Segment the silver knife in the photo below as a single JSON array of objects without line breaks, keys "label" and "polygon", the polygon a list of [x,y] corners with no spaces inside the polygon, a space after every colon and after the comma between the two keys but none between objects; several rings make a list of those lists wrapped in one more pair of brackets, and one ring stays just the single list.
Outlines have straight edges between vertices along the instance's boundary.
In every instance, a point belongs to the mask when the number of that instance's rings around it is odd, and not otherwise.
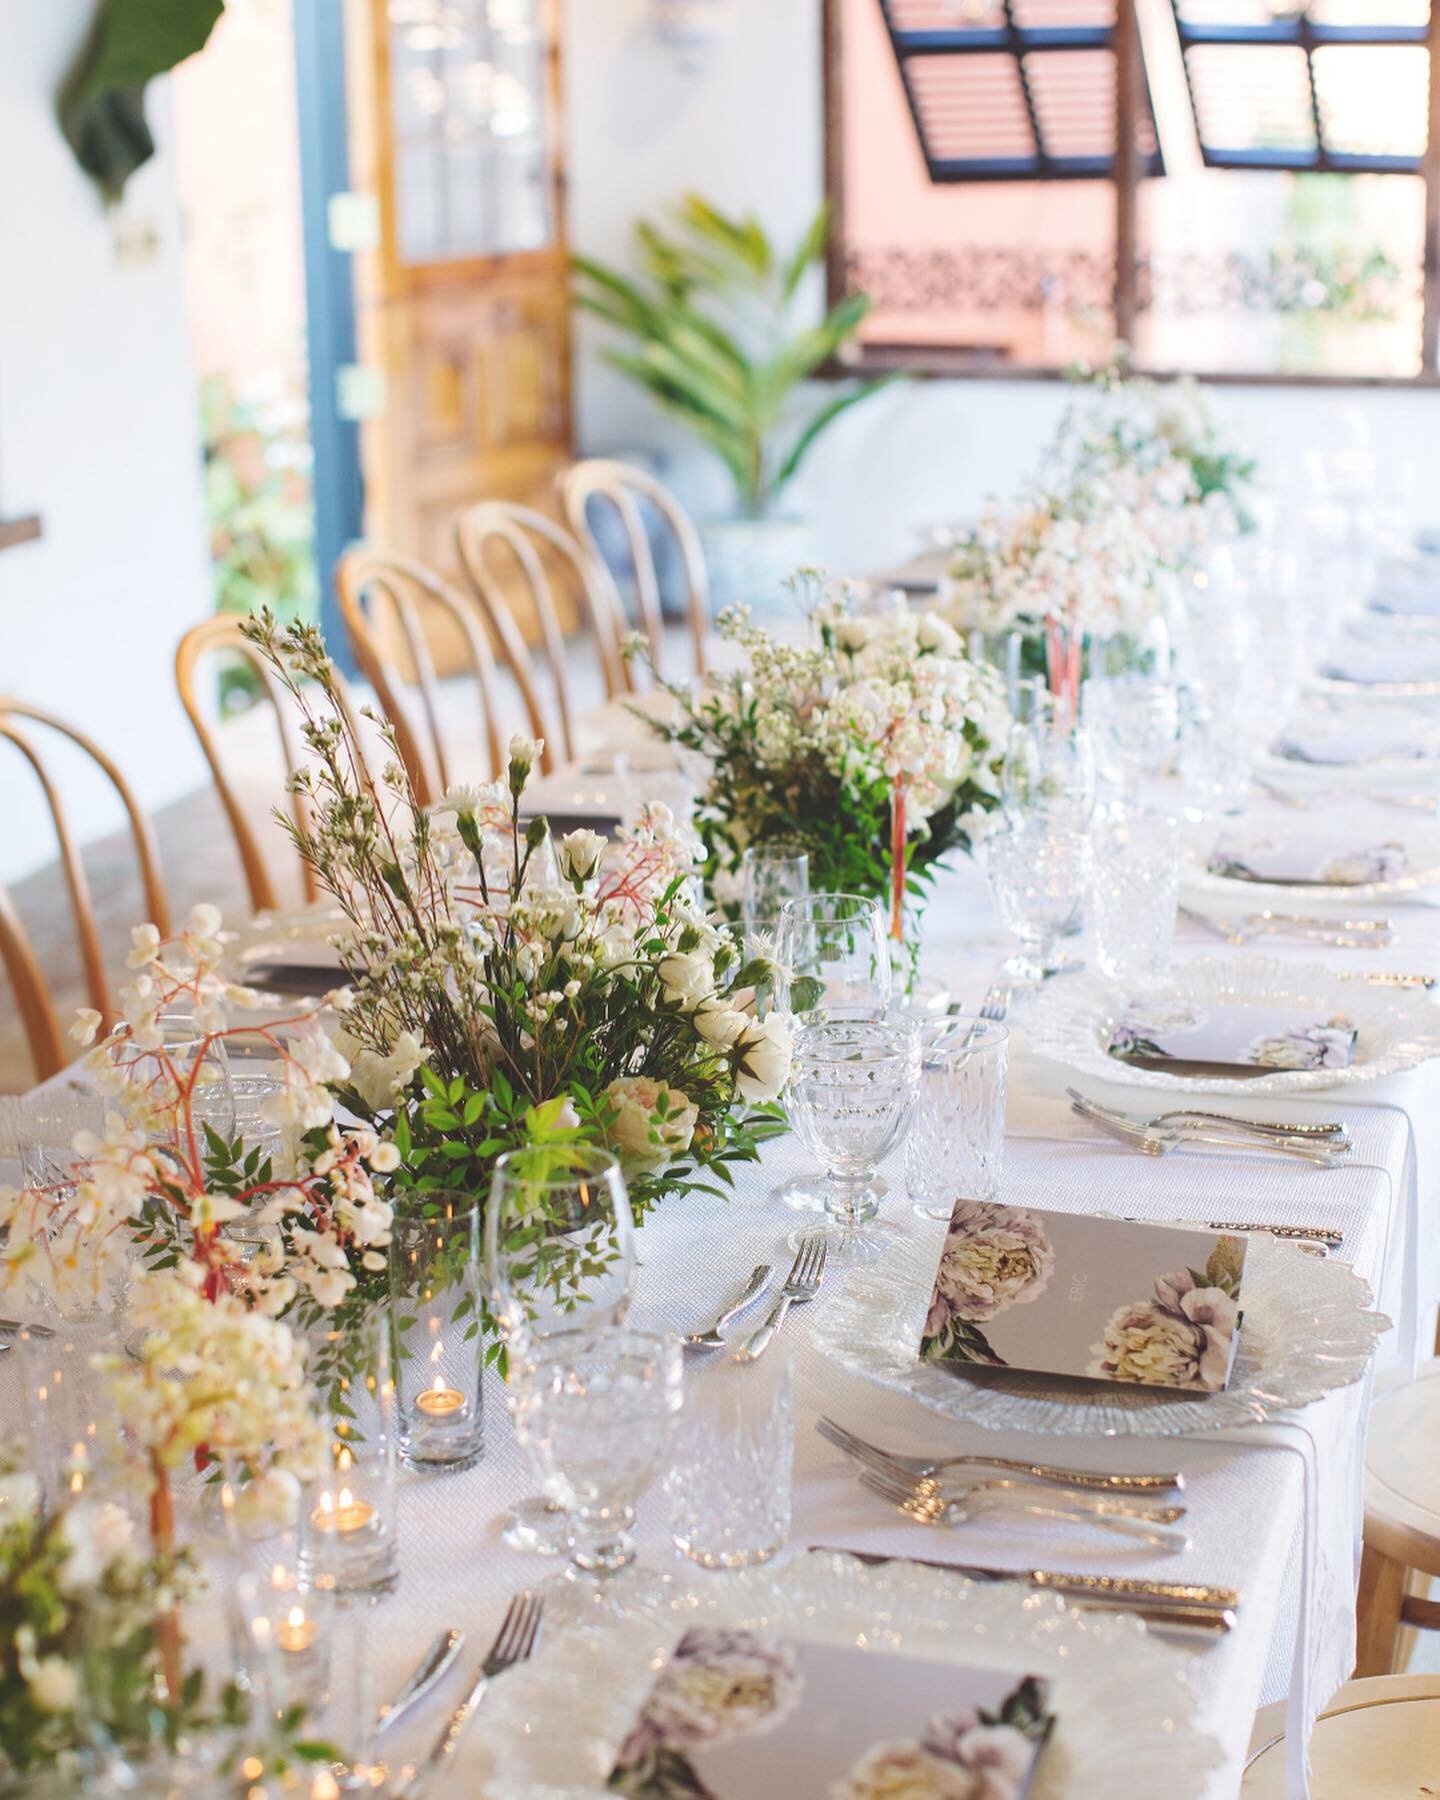
[{"label": "silver knife", "polygon": [[898,1557],[826,1545],[810,1545],[810,1553],[849,1556],[871,1567],[899,1560],[927,1568],[953,1572],[978,1583],[1019,1582],[1039,1591],[1053,1592],[1087,1606],[1133,1612],[1165,1626],[1221,1636],[1234,1628],[1240,1597],[1236,1590],[1225,1587],[1125,1577],[1072,1575],[1042,1570],[1010,1570],[912,1557]]},{"label": "silver knife", "polygon": [[723,1335],[724,1329],[766,1291],[774,1269],[767,1263],[756,1266],[738,1298],[722,1311],[706,1331],[689,1335],[681,1340],[687,1346],[701,1348],[722,1347],[725,1341]]},{"label": "silver knife", "polygon": [[380,1708],[375,1727],[376,1737],[392,1727],[400,1717],[406,1714],[437,1685],[455,1661],[465,1641],[465,1632],[457,1628],[451,1628],[436,1637],[409,1678],[391,1701]]}]

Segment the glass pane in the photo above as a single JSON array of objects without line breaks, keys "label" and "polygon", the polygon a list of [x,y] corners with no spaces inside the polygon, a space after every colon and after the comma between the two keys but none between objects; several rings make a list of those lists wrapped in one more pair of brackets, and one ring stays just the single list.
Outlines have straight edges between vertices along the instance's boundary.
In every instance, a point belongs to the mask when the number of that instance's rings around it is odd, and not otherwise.
[{"label": "glass pane", "polygon": [[1325,174],[1210,169],[1142,185],[1140,200],[1141,314],[1136,334],[1137,361],[1144,367],[1218,372],[1409,376],[1420,372],[1424,184],[1411,175]]},{"label": "glass pane", "polygon": [[505,254],[539,248],[552,241],[548,135],[547,52],[541,25],[541,0],[388,0],[398,249],[405,262],[416,263]]}]

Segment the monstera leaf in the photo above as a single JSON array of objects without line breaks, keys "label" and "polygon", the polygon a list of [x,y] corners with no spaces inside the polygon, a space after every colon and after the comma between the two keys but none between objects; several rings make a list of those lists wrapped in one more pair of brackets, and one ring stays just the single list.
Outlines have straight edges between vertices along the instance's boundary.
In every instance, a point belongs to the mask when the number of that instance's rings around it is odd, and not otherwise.
[{"label": "monstera leaf", "polygon": [[118,200],[130,175],[153,155],[155,146],[144,115],[145,84],[202,48],[223,11],[224,0],[102,0],[88,36],[62,87],[58,109],[61,128],[82,168],[95,179],[108,200]]}]

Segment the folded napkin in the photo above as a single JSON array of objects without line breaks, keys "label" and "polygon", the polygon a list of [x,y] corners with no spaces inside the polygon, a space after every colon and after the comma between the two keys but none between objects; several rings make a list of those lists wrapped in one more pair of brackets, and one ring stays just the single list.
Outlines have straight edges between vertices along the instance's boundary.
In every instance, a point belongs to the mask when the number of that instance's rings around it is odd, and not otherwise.
[{"label": "folded napkin", "polygon": [[1371,602],[1371,610],[1397,616],[1422,617],[1440,617],[1440,583],[1427,580],[1390,585],[1377,592]]},{"label": "folded napkin", "polygon": [[1111,1057],[1143,1067],[1194,1066],[1262,1074],[1274,1070],[1343,1069],[1351,1064],[1359,1034],[1347,1017],[1306,1018],[1281,1005],[1254,1006],[1236,1002],[1196,1003],[1148,999],[1132,1002],[1111,1030],[1105,1049]]},{"label": "folded napkin", "polygon": [[1289,761],[1336,767],[1361,766],[1383,761],[1421,761],[1436,755],[1435,743],[1361,726],[1342,726],[1322,723],[1296,727],[1275,742],[1273,749],[1276,756]]},{"label": "folded napkin", "polygon": [[1319,674],[1328,679],[1362,686],[1440,681],[1440,655],[1417,655],[1413,647],[1407,650],[1389,646],[1380,647],[1349,645],[1320,666]]},{"label": "folded napkin", "polygon": [[1407,871],[1407,853],[1403,844],[1390,840],[1376,844],[1336,844],[1332,838],[1287,837],[1282,839],[1265,837],[1246,840],[1222,839],[1207,858],[1208,872],[1234,880],[1295,885],[1352,886],[1398,879]]}]

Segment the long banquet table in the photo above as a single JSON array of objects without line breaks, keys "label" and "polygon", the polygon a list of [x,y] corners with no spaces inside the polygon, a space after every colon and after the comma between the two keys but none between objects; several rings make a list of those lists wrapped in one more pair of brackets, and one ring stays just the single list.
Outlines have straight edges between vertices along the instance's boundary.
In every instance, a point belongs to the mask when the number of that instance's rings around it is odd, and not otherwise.
[{"label": "long banquet table", "polygon": [[[832,1366],[810,1342],[824,1295],[785,1326],[796,1347],[797,1404],[793,1552],[820,1545],[1021,1568],[1040,1567],[1222,1583],[1242,1592],[1237,1629],[1195,1653],[1190,1672],[1205,1728],[1223,1745],[1225,1760],[1206,1790],[1217,1797],[1235,1795],[1256,1706],[1288,1694],[1303,1670],[1311,1714],[1349,1674],[1353,1650],[1353,1595],[1359,1546],[1363,1428],[1369,1382],[1330,1396],[1290,1423],[1181,1439],[1048,1439],[963,1427]],[[1017,1203],[1154,1218],[1222,1218],[1335,1225],[1346,1234],[1342,1254],[1375,1287],[1378,1304],[1398,1325],[1381,1343],[1381,1365],[1405,1368],[1420,1338],[1422,1309],[1434,1298],[1435,1177],[1440,1165],[1440,1119],[1433,1068],[1305,1099],[1252,1102],[1260,1115],[1345,1119],[1356,1143],[1348,1167],[1334,1171],[1222,1151],[1183,1151],[1156,1162],[1101,1137],[1071,1114],[1062,1094],[1071,1075],[1027,1052],[1024,1001],[1014,1007],[1003,1197]],[[1169,1557],[1083,1529],[993,1517],[943,1532],[901,1518],[856,1482],[851,1467],[814,1432],[821,1412],[897,1448],[970,1449],[1113,1469],[1178,1466],[1186,1476],[1191,1550]],[[444,1477],[401,1475],[401,1582],[369,1620],[376,1692],[393,1692],[438,1628],[456,1624],[468,1631],[467,1665],[493,1635],[511,1593],[554,1572],[554,1562],[513,1552],[498,1541],[496,1518],[533,1485],[512,1437],[498,1382],[488,1392],[487,1454],[474,1470]],[[800,1147],[788,1137],[767,1148],[762,1164],[739,1174],[731,1203],[693,1197],[661,1206],[641,1232],[635,1322],[685,1332],[707,1320],[757,1261],[789,1266],[785,1238],[805,1218],[768,1198],[774,1184],[806,1167]],[[973,1010],[1009,948],[976,869],[965,863],[941,876],[926,912],[924,966]],[[1393,948],[1383,952],[1322,951],[1278,937],[1265,951],[1360,969],[1440,970],[1440,917],[1420,901],[1379,907],[1397,922]],[[658,1493],[641,1508],[642,1555],[684,1583],[725,1581],[688,1565],[670,1547]],[[450,1687],[396,1734],[391,1756],[412,1756],[427,1746],[456,1690]],[[910,1213],[897,1154],[884,1169],[891,1187],[885,1215],[911,1234],[941,1230]],[[474,1732],[447,1792],[473,1791],[469,1775],[483,1764],[483,1731]],[[1187,927],[1180,932],[1179,954],[1244,954]],[[1153,1097],[1085,1080],[1079,1085],[1122,1106]]]}]

